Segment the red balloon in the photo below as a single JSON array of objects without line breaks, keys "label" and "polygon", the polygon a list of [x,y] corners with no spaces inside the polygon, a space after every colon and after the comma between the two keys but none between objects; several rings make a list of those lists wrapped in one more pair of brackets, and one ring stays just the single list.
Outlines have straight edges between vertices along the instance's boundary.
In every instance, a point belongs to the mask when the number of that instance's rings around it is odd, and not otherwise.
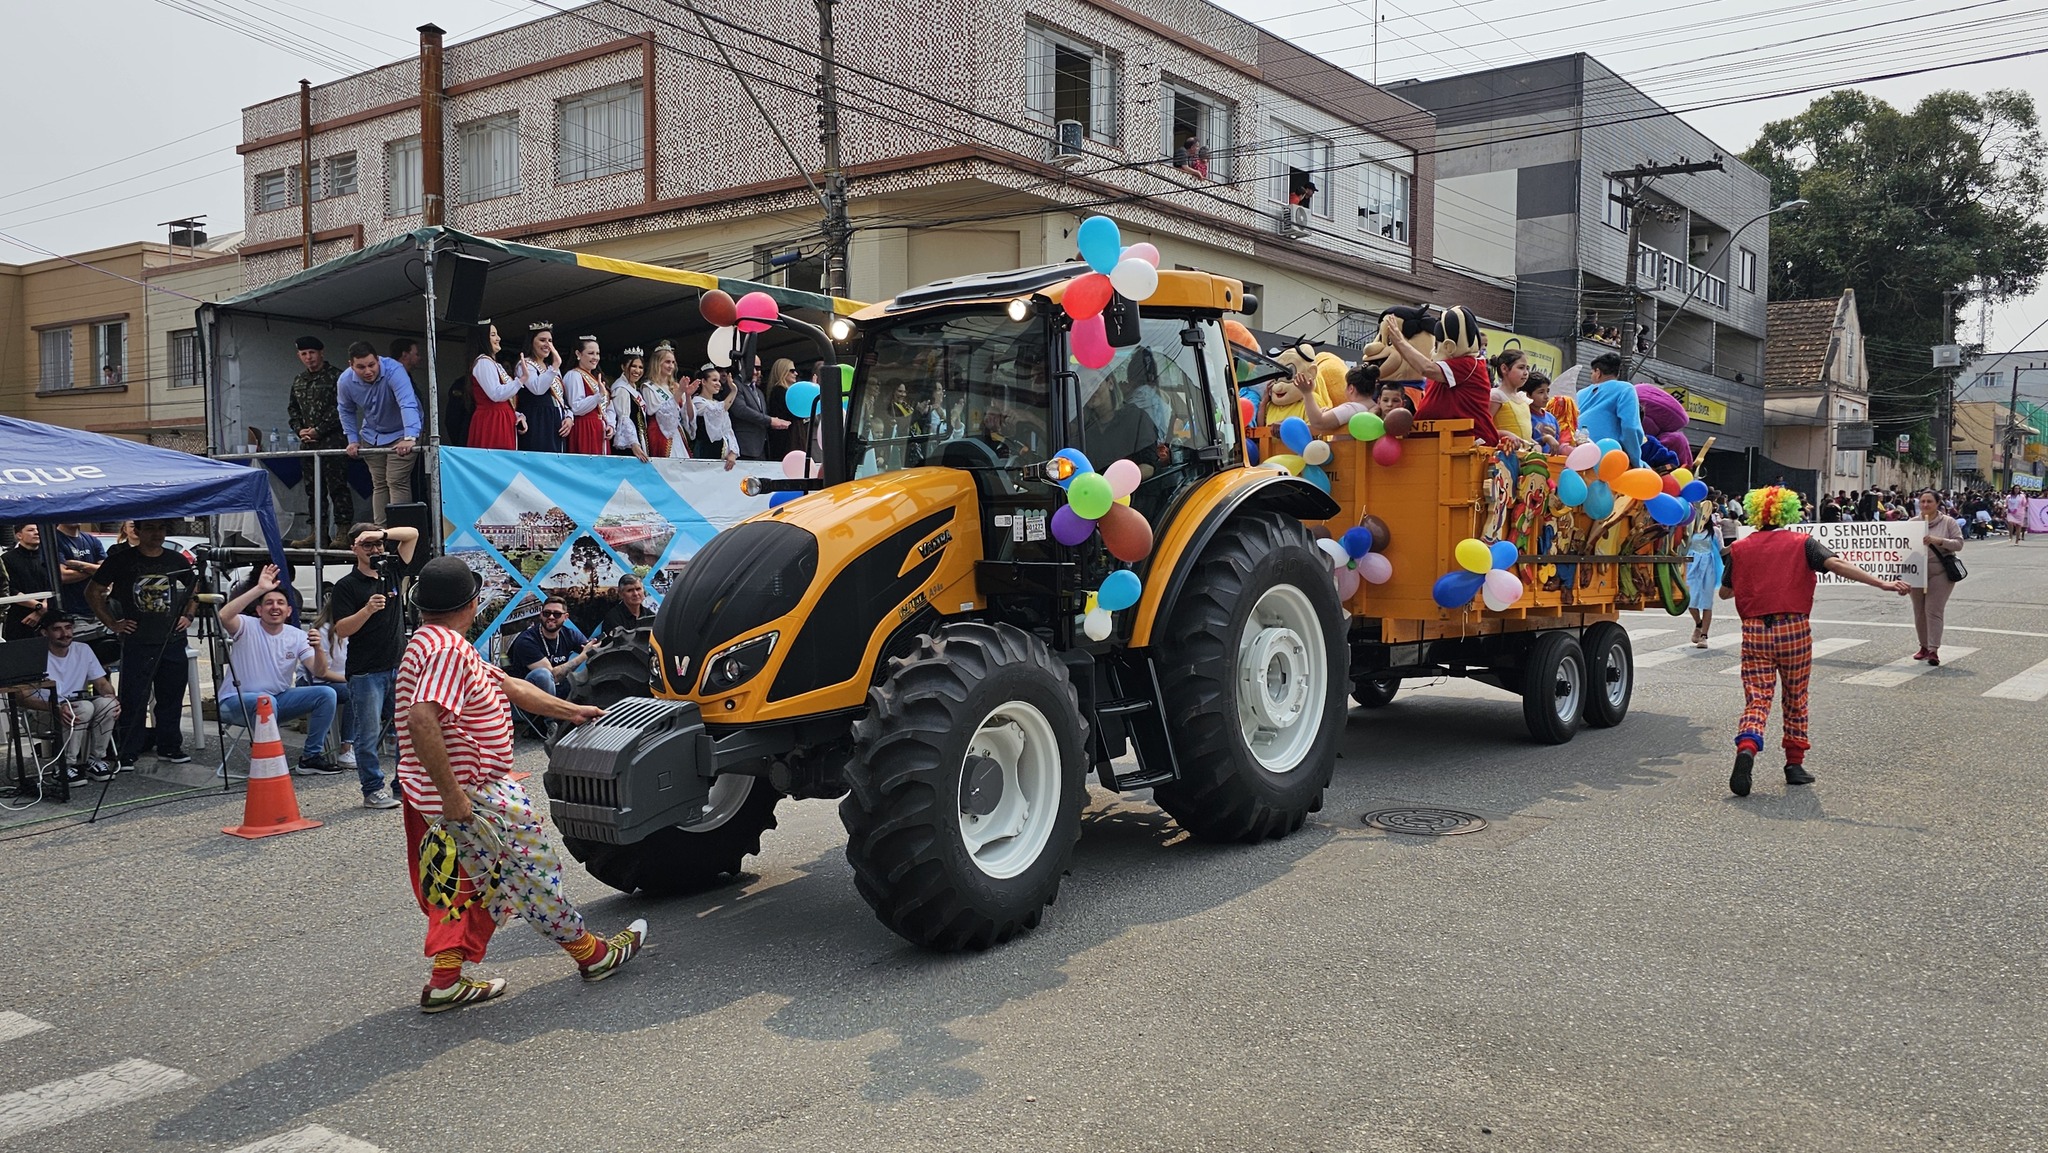
[{"label": "red balloon", "polygon": [[1675,497],[1680,495],[1681,486],[1674,476],[1666,474],[1662,478],[1662,486],[1663,492]]},{"label": "red balloon", "polygon": [[699,304],[700,315],[709,323],[715,327],[730,327],[736,325],[737,319],[736,303],[731,296],[722,290],[714,289],[705,292],[700,298]]},{"label": "red balloon", "polygon": [[[1397,438],[1404,437],[1413,431],[1415,420],[1414,414],[1406,408],[1396,408],[1383,419],[1387,436]],[[1398,459],[1398,450],[1393,453],[1394,459]]]},{"label": "red balloon", "polygon": [[1389,466],[1396,464],[1401,458],[1402,453],[1400,440],[1393,436],[1384,436],[1372,443],[1371,452],[1374,460],[1378,465]]},{"label": "red balloon", "polygon": [[1078,320],[1090,318],[1101,314],[1111,299],[1114,289],[1108,277],[1099,273],[1089,272],[1071,282],[1062,298],[1062,306],[1069,316]]},{"label": "red balloon", "polygon": [[1118,559],[1128,563],[1135,563],[1145,558],[1152,550],[1154,539],[1152,528],[1144,516],[1127,505],[1115,504],[1095,524],[1109,552]]},{"label": "red balloon", "polygon": [[1248,397],[1239,397],[1239,413],[1241,420],[1241,426],[1247,429],[1252,427],[1256,419],[1256,404]]}]

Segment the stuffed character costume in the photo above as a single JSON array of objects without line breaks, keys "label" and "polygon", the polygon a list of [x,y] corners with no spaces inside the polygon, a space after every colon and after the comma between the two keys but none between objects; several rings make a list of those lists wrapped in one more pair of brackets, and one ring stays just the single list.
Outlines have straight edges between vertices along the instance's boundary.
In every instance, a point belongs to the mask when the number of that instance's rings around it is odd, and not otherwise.
[{"label": "stuffed character costume", "polygon": [[1636,384],[1636,389],[1645,438],[1642,453],[1645,463],[1654,468],[1668,469],[1691,464],[1693,454],[1689,443],[1681,431],[1689,422],[1689,416],[1680,402],[1666,390],[1654,384]]},{"label": "stuffed character costume", "polygon": [[1482,339],[1477,318],[1468,308],[1457,306],[1443,310],[1434,327],[1436,342],[1434,354],[1443,379],[1430,379],[1416,413],[1417,420],[1468,419],[1473,422],[1473,434],[1483,443],[1491,445],[1501,441],[1493,420],[1491,369],[1480,354]]},{"label": "stuffed character costume", "polygon": [[1435,338],[1434,321],[1426,307],[1395,306],[1381,313],[1379,338],[1363,347],[1362,361],[1376,365],[1381,383],[1396,383],[1420,391],[1426,382],[1421,367],[1401,354],[1389,337],[1397,332],[1420,352],[1431,355]]},{"label": "stuffed character costume", "polygon": [[[1268,386],[1262,423],[1273,427],[1291,417],[1306,418],[1302,381],[1306,378],[1318,391],[1318,402],[1327,407],[1334,403],[1323,392],[1317,369],[1318,354],[1308,342],[1302,341],[1279,352],[1274,358],[1294,373],[1291,378],[1274,380]],[[1341,396],[1342,381],[1341,361],[1332,356],[1339,366],[1337,381]]]},{"label": "stuffed character costume", "polygon": [[1578,426],[1591,441],[1611,440],[1620,446],[1629,458],[1632,467],[1641,467],[1644,436],[1639,398],[1634,385],[1623,380],[1610,380],[1583,385],[1577,394]]},{"label": "stuffed character costume", "polygon": [[1554,395],[1548,401],[1547,410],[1557,423],[1559,444],[1568,451],[1569,447],[1579,442],[1581,438],[1577,400],[1575,395],[1567,396]]}]

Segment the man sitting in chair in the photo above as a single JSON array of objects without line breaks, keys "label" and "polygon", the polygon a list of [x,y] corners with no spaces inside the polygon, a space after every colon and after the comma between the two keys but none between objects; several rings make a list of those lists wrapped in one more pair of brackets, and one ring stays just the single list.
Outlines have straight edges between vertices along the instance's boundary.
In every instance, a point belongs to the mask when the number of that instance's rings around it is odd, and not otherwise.
[{"label": "man sitting in chair", "polygon": [[569,695],[568,674],[586,661],[595,647],[568,618],[569,606],[561,597],[550,597],[544,602],[538,621],[520,633],[510,648],[511,672],[555,696],[566,699]]},{"label": "man sitting in chair", "polygon": [[[326,652],[317,634],[285,623],[293,611],[291,601],[280,581],[278,566],[266,565],[254,581],[236,593],[219,611],[220,624],[229,646],[230,675],[218,702],[221,717],[229,724],[254,726],[259,695],[270,695],[279,723],[302,716],[307,718],[307,737],[297,771],[310,775],[333,775],[346,771],[326,757],[324,748],[339,703],[335,688],[327,680]],[[300,668],[307,670],[315,683],[303,686],[295,684]],[[253,607],[254,619],[245,616]]]},{"label": "man sitting in chair", "polygon": [[[57,747],[56,759],[68,781],[75,782],[87,777],[94,781],[110,780],[116,772],[103,758],[121,708],[110,678],[88,645],[73,645],[73,617],[53,610],[43,617],[41,630],[48,647],[47,677],[56,687],[24,691],[22,704],[29,710],[43,715],[43,730]],[[89,685],[95,695],[84,695]]]}]

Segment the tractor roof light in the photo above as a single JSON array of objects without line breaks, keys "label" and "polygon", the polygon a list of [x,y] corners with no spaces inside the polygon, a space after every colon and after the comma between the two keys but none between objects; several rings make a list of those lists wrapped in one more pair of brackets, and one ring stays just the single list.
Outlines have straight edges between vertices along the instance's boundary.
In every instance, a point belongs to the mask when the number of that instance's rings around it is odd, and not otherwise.
[{"label": "tractor roof light", "polygon": [[836,317],[828,324],[828,334],[834,342],[844,342],[852,337],[854,330],[852,323],[844,317]]},{"label": "tractor roof light", "polygon": [[1011,320],[1020,323],[1030,319],[1035,310],[1033,302],[1029,297],[1017,297],[1010,301],[1007,307],[1007,314]]}]

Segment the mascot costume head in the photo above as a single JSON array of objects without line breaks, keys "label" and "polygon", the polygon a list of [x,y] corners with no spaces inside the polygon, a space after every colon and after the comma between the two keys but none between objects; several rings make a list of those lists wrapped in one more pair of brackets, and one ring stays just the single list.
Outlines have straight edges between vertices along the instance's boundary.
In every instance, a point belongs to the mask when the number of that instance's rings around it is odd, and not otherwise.
[{"label": "mascot costume head", "polygon": [[[1301,340],[1273,354],[1275,359],[1293,373],[1292,377],[1273,380],[1268,386],[1262,424],[1277,425],[1290,417],[1306,418],[1305,389],[1318,387],[1315,364],[1318,356],[1312,344],[1305,340]],[[1320,395],[1318,403],[1326,403]]]},{"label": "mascot costume head", "polygon": [[1468,307],[1454,306],[1442,310],[1434,324],[1433,331],[1436,341],[1434,356],[1438,361],[1481,355],[1484,340],[1477,317]]},{"label": "mascot costume head", "polygon": [[1421,352],[1430,353],[1433,347],[1435,319],[1427,307],[1395,306],[1381,313],[1379,337],[1363,348],[1362,361],[1376,366],[1380,380],[1391,383],[1415,384],[1418,389],[1424,378],[1421,367],[1410,362],[1395,350],[1390,339],[1391,334],[1399,333]]}]

